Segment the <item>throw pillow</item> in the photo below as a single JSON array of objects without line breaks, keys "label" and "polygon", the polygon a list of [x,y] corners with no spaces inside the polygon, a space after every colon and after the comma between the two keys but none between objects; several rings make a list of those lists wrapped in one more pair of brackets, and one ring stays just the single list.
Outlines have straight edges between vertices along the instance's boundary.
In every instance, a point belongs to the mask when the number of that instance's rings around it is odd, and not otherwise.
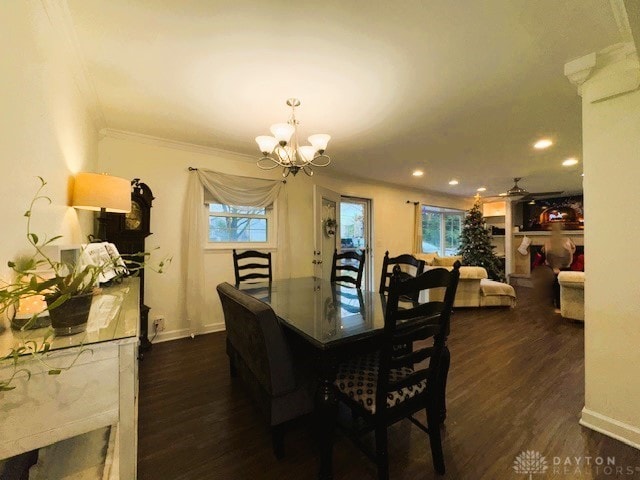
[{"label": "throw pillow", "polygon": [[451,256],[447,257],[435,257],[433,260],[433,266],[452,266],[454,265],[456,261],[460,261],[462,264],[462,256]]},{"label": "throw pillow", "polygon": [[434,264],[433,263],[434,259],[438,257],[438,253],[436,252],[432,252],[434,253],[415,253],[414,256],[420,260],[424,260],[426,264],[430,266]]},{"label": "throw pillow", "polygon": [[580,254],[580,255],[575,256],[571,265],[570,266],[570,270],[575,271],[579,271],[583,272],[584,270],[584,254]]}]

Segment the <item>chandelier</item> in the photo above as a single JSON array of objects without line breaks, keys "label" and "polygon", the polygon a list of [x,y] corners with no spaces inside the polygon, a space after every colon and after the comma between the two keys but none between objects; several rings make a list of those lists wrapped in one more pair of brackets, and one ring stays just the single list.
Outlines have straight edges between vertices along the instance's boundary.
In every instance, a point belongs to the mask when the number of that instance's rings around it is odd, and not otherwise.
[{"label": "chandelier", "polygon": [[313,175],[312,167],[326,167],[332,160],[324,153],[331,137],[327,134],[315,134],[308,137],[309,145],[300,146],[298,142],[297,131],[298,122],[295,117],[295,108],[301,105],[297,98],[289,98],[286,103],[292,109],[290,118],[287,123],[280,123],[272,125],[270,129],[273,136],[259,136],[255,139],[263,156],[257,162],[258,167],[265,170],[269,170],[279,167],[283,168],[283,177],[287,177],[290,173],[296,175],[301,170],[309,176]]}]

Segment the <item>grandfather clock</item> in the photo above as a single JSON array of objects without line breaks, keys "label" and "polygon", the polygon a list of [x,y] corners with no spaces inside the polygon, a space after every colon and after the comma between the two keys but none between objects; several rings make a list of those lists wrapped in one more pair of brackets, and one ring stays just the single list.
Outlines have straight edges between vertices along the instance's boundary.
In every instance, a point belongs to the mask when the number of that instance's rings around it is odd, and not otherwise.
[{"label": "grandfather clock", "polygon": [[[145,251],[145,240],[150,234],[150,212],[154,198],[150,188],[145,183],[141,183],[139,178],[134,178],[131,182],[131,211],[125,215],[108,213],[106,240],[115,244],[121,254],[135,254]],[[139,272],[140,284],[140,351],[144,352],[150,349],[152,345],[148,337],[149,307],[144,304],[144,269]],[[132,258],[137,261],[143,262],[145,257]]]}]

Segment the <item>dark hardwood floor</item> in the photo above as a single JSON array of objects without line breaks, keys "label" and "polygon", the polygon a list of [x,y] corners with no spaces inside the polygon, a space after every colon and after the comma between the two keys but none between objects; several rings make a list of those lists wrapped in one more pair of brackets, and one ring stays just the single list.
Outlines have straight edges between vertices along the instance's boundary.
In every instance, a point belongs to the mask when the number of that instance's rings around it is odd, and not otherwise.
[{"label": "dark hardwood floor", "polygon": [[[529,475],[515,473],[512,467],[516,456],[525,450],[534,450],[545,456],[549,467],[545,474],[532,478],[586,479],[640,478],[640,451],[580,426],[578,422],[584,401],[583,325],[562,319],[547,302],[537,297],[534,289],[518,288],[519,302],[515,309],[459,309],[454,313],[450,338],[451,362],[448,389],[448,415],[443,432],[443,445],[448,479],[527,479]],[[291,426],[285,437],[286,457],[279,462],[272,454],[270,435],[265,423],[239,384],[230,379],[223,332],[154,345],[140,365],[139,438],[139,458],[138,475],[141,480],[204,479],[315,479],[317,470],[317,460],[310,420],[303,420]],[[427,436],[407,420],[391,427],[389,439],[390,473],[392,479],[423,479],[438,478],[433,469]],[[376,479],[375,466],[343,434],[337,433],[334,451],[335,479]],[[624,468],[623,472],[584,465],[589,456],[593,466],[596,457],[614,457],[616,467]],[[570,466],[554,467],[553,457],[573,458]],[[583,457],[579,467],[573,457]]]}]

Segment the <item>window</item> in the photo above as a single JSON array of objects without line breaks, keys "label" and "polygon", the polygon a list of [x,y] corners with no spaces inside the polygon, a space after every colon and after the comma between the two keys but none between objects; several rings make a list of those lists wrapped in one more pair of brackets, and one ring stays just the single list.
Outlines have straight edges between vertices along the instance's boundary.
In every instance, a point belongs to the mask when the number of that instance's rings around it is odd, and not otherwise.
[{"label": "window", "polygon": [[228,205],[216,203],[209,203],[208,208],[209,219],[208,240],[210,246],[225,248],[247,247],[251,246],[264,248],[275,246],[275,233],[273,217],[273,206],[265,208]]},{"label": "window", "polygon": [[449,256],[457,254],[460,244],[460,238],[464,217],[464,211],[442,208],[423,205],[421,210],[422,220],[422,251],[425,253],[437,253],[441,256]]}]

